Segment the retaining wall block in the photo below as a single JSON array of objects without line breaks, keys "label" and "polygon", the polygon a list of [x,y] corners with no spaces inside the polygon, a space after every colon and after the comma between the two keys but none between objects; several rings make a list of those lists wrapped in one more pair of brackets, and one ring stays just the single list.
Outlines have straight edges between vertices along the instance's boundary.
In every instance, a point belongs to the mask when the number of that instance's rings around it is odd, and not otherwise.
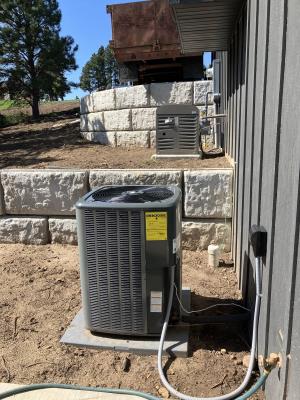
[{"label": "retaining wall block", "polygon": [[157,106],[169,104],[193,104],[193,82],[178,82],[176,83],[154,83],[150,85],[150,106]]},{"label": "retaining wall block", "polygon": [[93,111],[96,112],[102,111],[113,110],[116,108],[115,105],[115,89],[108,89],[110,90],[106,90],[94,92],[91,95],[93,99]]},{"label": "retaining wall block", "polygon": [[112,147],[115,147],[116,145],[116,133],[114,132],[95,132],[94,135],[94,141],[103,145],[108,145]]},{"label": "retaining wall block", "polygon": [[85,114],[81,115],[80,124],[80,130],[83,131],[105,131],[104,125],[103,112],[97,112],[93,113]]},{"label": "retaining wall block", "polygon": [[133,109],[132,112],[132,129],[135,130],[151,130],[156,129],[156,108],[141,108],[137,109]]},{"label": "retaining wall block", "polygon": [[3,188],[1,182],[1,171],[0,173],[0,216],[5,214],[5,210],[4,195]]},{"label": "retaining wall block", "polygon": [[220,245],[221,249],[228,252],[231,251],[231,242],[232,226],[232,222],[231,220],[227,221],[226,219],[226,222],[219,222],[215,224],[216,233],[215,234],[215,238],[216,244]]},{"label": "retaining wall block", "polygon": [[[214,128],[216,121],[216,119],[210,119],[210,125],[211,129],[209,130],[203,130],[201,134],[206,136],[206,143],[210,143],[213,144],[213,133],[216,131],[212,128]],[[203,120],[204,119],[206,114],[206,107],[204,106],[197,106],[198,110],[199,108],[200,116]],[[208,106],[207,115],[210,116],[214,115],[216,114],[214,105],[210,105]]]},{"label": "retaining wall block", "polygon": [[147,131],[122,131],[120,132],[116,132],[116,145],[121,147],[144,147],[148,148],[149,146],[149,132]]},{"label": "retaining wall block", "polygon": [[113,147],[117,146],[116,145],[116,133],[114,132],[81,132],[81,136],[86,140],[101,144],[102,145],[107,145]]},{"label": "retaining wall block", "polygon": [[142,184],[151,185],[176,185],[181,188],[182,186],[182,172],[179,170],[110,170],[90,170],[89,180],[91,188],[98,187],[104,185],[144,185]]},{"label": "retaining wall block", "polygon": [[88,188],[88,172],[77,170],[70,171],[66,170],[2,170],[1,176],[4,193],[4,199],[7,214],[22,215],[73,215],[75,212],[75,202],[86,193]]},{"label": "retaining wall block", "polygon": [[[216,114],[215,110],[215,106],[213,105],[209,105],[208,108],[208,116],[211,116]],[[198,107],[200,113],[200,117],[203,118],[205,117],[206,109],[206,107],[204,106],[197,106],[197,109]],[[212,119],[211,121],[213,122],[214,120]]]},{"label": "retaining wall block", "polygon": [[196,250],[206,250],[210,244],[215,244],[219,245],[222,251],[229,252],[231,249],[231,220],[226,222],[218,221],[203,221],[183,220],[182,225],[182,234],[183,248],[186,249],[195,251]]},{"label": "retaining wall block", "polygon": [[67,218],[59,217],[57,218],[49,218],[49,225],[50,237],[51,243],[69,244],[76,245],[78,240],[77,237],[77,223],[75,218]]},{"label": "retaining wall block", "polygon": [[184,206],[185,217],[200,218],[230,218],[232,213],[232,170],[228,169],[220,170],[204,170],[190,171],[185,171],[184,174],[185,201]]},{"label": "retaining wall block", "polygon": [[19,217],[5,216],[0,218],[0,243],[18,243],[40,245],[48,243],[48,223],[47,218],[33,217]]},{"label": "retaining wall block", "polygon": [[94,111],[94,108],[93,99],[92,95],[86,95],[80,99],[80,112],[81,114],[90,113]]},{"label": "retaining wall block", "polygon": [[152,130],[154,131],[150,131],[150,135],[149,140],[150,148],[156,148],[156,130]]},{"label": "retaining wall block", "polygon": [[133,108],[139,107],[148,106],[149,102],[149,85],[138,85],[134,86],[115,89],[116,99],[116,109]]},{"label": "retaining wall block", "polygon": [[122,110],[108,111],[104,112],[104,125],[106,130],[109,131],[115,131],[122,130],[127,131],[132,130],[131,117],[131,110],[129,109],[126,109]]},{"label": "retaining wall block", "polygon": [[[193,101],[195,105],[205,105],[206,103],[206,93],[208,92],[212,92],[213,90],[213,81],[195,81],[194,84],[194,97]],[[213,103],[213,96],[211,93],[208,97],[208,103]]]},{"label": "retaining wall block", "polygon": [[85,132],[81,131],[80,133],[82,138],[86,140],[94,142],[92,141],[94,141],[95,133],[96,132]]}]

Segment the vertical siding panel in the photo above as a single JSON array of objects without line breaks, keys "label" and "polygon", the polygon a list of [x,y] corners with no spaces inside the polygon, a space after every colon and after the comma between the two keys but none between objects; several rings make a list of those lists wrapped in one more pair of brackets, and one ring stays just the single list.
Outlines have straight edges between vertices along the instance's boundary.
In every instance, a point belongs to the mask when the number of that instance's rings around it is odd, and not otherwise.
[{"label": "vertical siding panel", "polygon": [[258,98],[262,98],[262,87],[257,85],[257,80],[260,84],[259,70],[258,49],[262,47],[262,44],[259,40],[259,26],[262,19],[261,12],[262,10],[260,6],[262,2],[256,0],[256,19],[252,21],[255,26],[255,34],[253,76],[253,90],[251,102],[252,108],[252,115],[248,122],[249,134],[251,130],[251,141],[249,145],[249,167],[247,167],[249,179],[249,188],[246,196],[249,197],[249,201],[245,210],[244,227],[245,236],[244,237],[245,261],[244,265],[248,267],[247,275],[244,279],[244,285],[245,289],[243,291],[247,297],[248,306],[255,303],[255,277],[254,273],[255,259],[249,244],[249,238],[248,236],[251,225],[252,207],[257,208],[257,204],[253,204],[252,197],[258,182],[253,180],[254,171],[258,161],[255,147],[257,140],[256,124],[257,118],[257,114],[260,112]]},{"label": "vertical siding panel", "polygon": [[[227,81],[226,70],[227,72],[226,56],[225,52],[221,52],[222,68],[222,95],[223,93],[222,102],[222,108],[221,113],[226,115],[227,111]],[[221,123],[223,135],[225,135],[225,132],[227,132],[226,125],[226,118],[221,118]],[[224,136],[223,139],[224,141]]]},{"label": "vertical siding panel", "polygon": [[238,87],[237,76],[238,78],[238,27],[236,27],[235,34],[234,33],[233,52],[233,94],[232,115],[232,129],[231,150],[231,156],[235,161],[236,159],[235,149],[236,147],[236,142],[235,138],[236,138],[237,116],[236,109],[237,105]]},{"label": "vertical siding panel", "polygon": [[[287,370],[289,373],[286,378],[286,385],[284,393],[284,397],[288,400],[299,400],[300,386],[300,379],[299,381],[300,373],[300,295],[299,297],[300,289],[300,248],[299,227],[298,223],[298,236],[295,245],[298,243],[297,247],[295,246],[294,278],[295,286],[293,293],[293,301],[290,308],[291,321],[289,336],[289,341],[287,349],[287,354],[288,356],[286,360],[287,364]],[[298,211],[296,215],[299,222],[300,219],[300,192],[298,195]],[[270,391],[268,387],[268,394]]]},{"label": "vertical siding panel", "polygon": [[[225,58],[225,54],[223,51],[222,56],[222,65],[224,69],[225,73],[225,76],[223,84],[225,88],[226,92],[223,97],[224,101],[224,110],[226,107],[226,114],[228,111],[228,101],[229,103],[228,94],[228,86],[229,84],[226,72],[226,70],[227,72],[229,67],[228,62],[228,57]],[[225,154],[228,154],[227,141],[228,143],[228,126],[226,126],[226,128],[224,131],[224,148]],[[228,119],[227,117],[226,121]]]},{"label": "vertical siding panel", "polygon": [[[278,3],[276,11],[282,10],[283,26],[283,38],[280,89],[278,113],[277,142],[279,157],[277,163],[278,169],[276,205],[274,209],[276,216],[274,223],[274,234],[272,283],[270,299],[270,315],[268,351],[279,350],[283,353],[283,366],[280,376],[274,375],[266,387],[268,396],[274,395],[278,398],[284,398],[285,391],[289,391],[291,396],[297,394],[299,399],[299,377],[288,376],[287,361],[286,355],[291,351],[290,374],[295,374],[295,368],[299,371],[299,364],[296,368],[295,361],[300,355],[300,344],[296,324],[293,328],[293,341],[291,342],[293,310],[297,277],[299,234],[299,188],[300,152],[299,117],[300,110],[299,101],[300,90],[299,85],[294,85],[298,78],[300,63],[299,49],[297,44],[300,39],[298,24],[300,13],[299,3],[292,0],[288,0]],[[277,339],[279,335],[283,341]],[[300,296],[298,291],[296,298]],[[294,343],[291,349],[290,343]]]},{"label": "vertical siding panel", "polygon": [[251,224],[258,224],[259,218],[258,203],[259,205],[259,193],[260,189],[259,185],[261,165],[261,160],[263,155],[261,137],[263,134],[262,129],[263,113],[265,105],[265,66],[266,56],[267,34],[266,30],[268,19],[268,0],[259,3],[259,19],[257,35],[258,35],[258,42],[256,62],[256,92],[254,102],[255,100],[255,111],[253,129],[253,153],[254,157],[253,162],[253,168],[251,190],[251,202],[252,206],[251,211]]},{"label": "vertical siding panel", "polygon": [[238,187],[237,191],[238,195],[237,202],[237,218],[236,243],[236,254],[235,263],[237,271],[238,280],[240,284],[241,279],[242,265],[241,266],[242,252],[242,233],[243,221],[244,187],[245,165],[244,158],[246,151],[246,137],[245,132],[246,128],[247,108],[248,77],[249,61],[249,47],[250,39],[249,35],[251,3],[248,0],[245,12],[246,31],[245,29],[245,54],[244,79],[241,80],[244,82],[244,88],[242,94],[241,120],[239,133],[240,137],[240,149],[237,168],[238,166]]},{"label": "vertical siding panel", "polygon": [[228,132],[228,56],[228,52],[223,52],[224,65],[225,77],[225,81],[224,81],[226,97],[224,98],[226,99],[225,103],[224,110],[227,116],[227,118],[224,119],[224,132]]},{"label": "vertical siding panel", "polygon": [[233,39],[231,43],[230,56],[230,62],[231,66],[230,71],[230,142],[229,153],[231,158],[233,158],[232,149],[232,143],[234,135],[233,128],[233,116],[234,92],[234,42]]},{"label": "vertical siding panel", "polygon": [[232,116],[233,93],[233,45],[232,41],[230,45],[229,56],[229,102],[228,107],[229,117],[228,136],[227,153],[232,157],[231,151],[232,131],[232,125],[233,121]]},{"label": "vertical siding panel", "polygon": [[[244,7],[242,14],[239,24],[239,34],[238,63],[239,66],[237,80],[238,78],[239,94],[236,112],[238,117],[237,120],[236,130],[234,134],[234,138],[236,145],[235,161],[235,165],[234,172],[235,170],[234,194],[235,192],[234,201],[234,212],[233,217],[232,242],[233,250],[232,248],[233,259],[236,260],[237,256],[237,242],[236,240],[238,224],[238,208],[239,200],[238,202],[239,194],[238,190],[239,174],[240,148],[241,126],[241,122],[242,118],[241,114],[241,110],[244,99],[243,92],[244,94],[244,79],[245,57],[245,43],[246,11]],[[235,264],[235,270],[237,267]]]},{"label": "vertical siding panel", "polygon": [[[228,111],[229,99],[229,93],[228,89],[229,85],[229,77],[227,74],[226,79],[226,100],[225,100],[227,116],[226,121],[228,121],[229,109]],[[226,59],[224,54],[224,57],[222,67],[224,70],[228,72],[229,68],[229,51],[226,53],[227,55]],[[228,154],[228,124],[226,125],[225,134],[225,141],[224,146],[225,154]]]},{"label": "vertical siding panel", "polygon": [[240,286],[243,294],[245,295],[249,268],[248,251],[248,245],[249,223],[251,200],[250,202],[251,190],[251,181],[252,159],[253,126],[253,116],[255,112],[254,106],[255,90],[255,65],[257,41],[256,33],[257,9],[257,0],[249,0],[251,3],[250,20],[251,20],[249,32],[249,49],[248,72],[247,111],[245,137],[246,135],[244,159],[244,183],[243,204],[242,208],[243,212],[242,221],[242,233],[241,237],[242,247],[242,252],[240,262],[241,267],[242,265]]},{"label": "vertical siding panel", "polygon": [[231,107],[231,98],[232,94],[231,89],[231,48],[229,48],[228,57],[228,107],[228,117],[227,136],[227,149],[226,151],[228,155],[230,155],[229,151],[230,133],[230,129],[231,123],[230,119]]},{"label": "vertical siding panel", "polygon": [[[256,158],[254,162],[253,176],[252,180],[254,184],[252,195],[252,217],[251,224],[260,224],[261,204],[262,176],[264,149],[265,117],[265,111],[267,98],[266,95],[267,80],[268,60],[269,30],[270,8],[270,0],[265,1],[267,2],[260,2],[260,19],[258,29],[258,42],[262,44],[258,46],[257,65],[257,86],[259,94],[257,97],[257,114],[255,122],[255,140],[254,155]],[[260,353],[264,354],[265,344],[266,346],[265,335],[265,328],[268,323],[269,315],[267,311],[268,305],[267,296],[265,296],[265,301],[262,302],[259,330],[258,348]],[[263,293],[268,293],[269,268],[264,270],[263,289]],[[259,93],[259,88],[263,91]]]},{"label": "vertical siding panel", "polygon": [[[231,148],[230,153],[231,151],[231,156],[234,162],[236,161],[236,156],[235,152],[236,144],[236,135],[237,129],[236,120],[237,116],[236,112],[237,92],[237,84],[238,68],[237,55],[238,47],[237,43],[238,37],[238,27],[236,27],[235,30],[232,43],[233,49],[233,66],[232,64],[233,79],[232,110],[230,118],[232,125],[232,135]],[[232,239],[235,234],[235,221],[236,199],[234,196],[233,200],[232,213]],[[236,181],[236,170],[234,166],[234,186]]]},{"label": "vertical siding panel", "polygon": [[[254,261],[248,243],[249,226],[255,223],[261,223],[268,230],[268,252],[263,268],[263,299],[259,330],[259,353],[281,352],[284,357],[283,369],[278,373],[272,373],[266,385],[266,398],[274,400],[298,400],[300,391],[300,270],[299,230],[300,226],[300,138],[299,125],[300,107],[299,103],[300,93],[299,77],[300,65],[300,54],[299,50],[300,36],[299,24],[300,16],[300,2],[296,0],[247,0],[247,28],[243,40],[240,29],[231,44],[228,66],[228,76],[230,83],[228,95],[228,132],[231,139],[227,150],[237,163],[235,171],[234,234],[234,242],[233,253],[242,289],[251,305],[254,279],[252,269],[247,269]],[[235,69],[234,64],[241,65],[240,42],[244,42],[246,46],[244,68],[245,80],[239,77],[239,70]],[[243,24],[246,25],[246,12]]]},{"label": "vertical siding panel", "polygon": [[[269,344],[270,336],[270,324],[273,317],[273,313],[282,312],[281,307],[277,310],[271,307],[271,302],[277,294],[272,287],[273,274],[276,269],[274,254],[274,234],[276,215],[277,185],[280,131],[278,125],[281,110],[280,105],[282,78],[285,19],[285,9],[283,0],[270,0],[269,50],[268,54],[267,77],[265,111],[264,141],[263,146],[262,174],[261,197],[260,223],[268,230],[268,251],[264,267],[264,278],[263,283],[264,297],[262,314],[269,317],[261,321],[260,327],[260,331],[264,333],[264,340],[263,349],[267,354],[274,344]],[[281,384],[277,377],[273,373],[267,387],[274,391],[274,399],[279,398],[279,389]],[[279,340],[280,334],[278,331],[274,340]]]}]

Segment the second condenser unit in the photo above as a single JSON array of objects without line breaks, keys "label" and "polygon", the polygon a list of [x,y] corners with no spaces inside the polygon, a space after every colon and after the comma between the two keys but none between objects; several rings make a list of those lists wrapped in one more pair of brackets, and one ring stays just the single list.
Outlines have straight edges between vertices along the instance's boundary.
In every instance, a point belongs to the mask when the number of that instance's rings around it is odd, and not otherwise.
[{"label": "second condenser unit", "polygon": [[[165,315],[170,288],[170,267],[176,265],[175,285],[181,297],[181,191],[175,186],[105,186],[93,190],[76,203],[76,209],[80,258],[80,268],[85,326],[89,331],[135,336],[160,335]],[[179,303],[173,300],[172,320],[179,319]]]},{"label": "second condenser unit", "polygon": [[197,107],[192,105],[164,105],[157,108],[156,129],[156,153],[155,158],[174,157],[202,158],[200,138],[200,126],[199,111]]}]

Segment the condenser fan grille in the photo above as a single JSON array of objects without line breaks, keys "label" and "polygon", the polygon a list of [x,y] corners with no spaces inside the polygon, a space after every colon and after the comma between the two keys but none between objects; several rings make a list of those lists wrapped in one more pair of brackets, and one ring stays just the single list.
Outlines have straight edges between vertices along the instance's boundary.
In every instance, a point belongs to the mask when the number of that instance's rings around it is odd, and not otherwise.
[{"label": "condenser fan grille", "polygon": [[92,197],[94,201],[109,203],[145,203],[162,201],[171,198],[174,194],[171,190],[165,187],[161,186],[121,186],[115,187],[102,188],[93,193]]}]

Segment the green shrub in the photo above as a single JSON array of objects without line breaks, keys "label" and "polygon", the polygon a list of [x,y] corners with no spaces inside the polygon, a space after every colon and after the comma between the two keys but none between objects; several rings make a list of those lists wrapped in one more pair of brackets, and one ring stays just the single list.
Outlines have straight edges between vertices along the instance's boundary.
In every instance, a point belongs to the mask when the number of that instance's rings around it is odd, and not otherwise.
[{"label": "green shrub", "polygon": [[20,112],[18,113],[9,115],[5,115],[0,113],[0,128],[2,128],[18,124],[22,123],[27,122],[30,120],[30,116],[22,112]]}]

